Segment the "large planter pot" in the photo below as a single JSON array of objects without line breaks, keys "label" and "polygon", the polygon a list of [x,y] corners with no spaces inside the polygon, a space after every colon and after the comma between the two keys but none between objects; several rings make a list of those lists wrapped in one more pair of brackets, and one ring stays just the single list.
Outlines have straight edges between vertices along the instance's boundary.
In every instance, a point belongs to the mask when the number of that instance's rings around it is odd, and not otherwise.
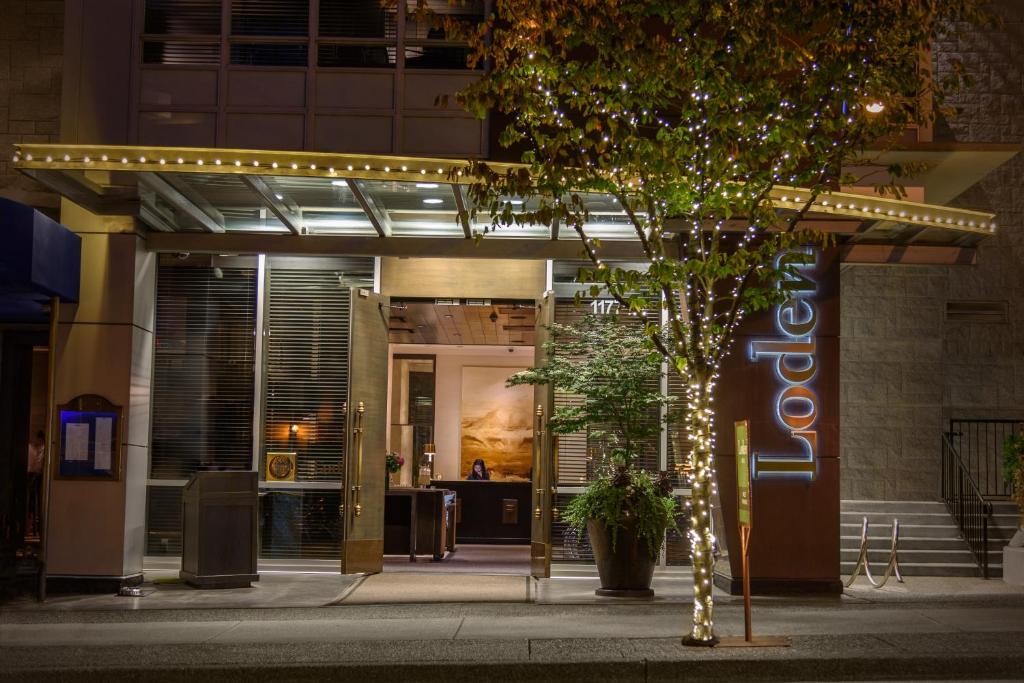
[{"label": "large planter pot", "polygon": [[652,598],[655,592],[650,588],[658,555],[653,555],[646,541],[639,538],[634,525],[629,525],[619,529],[614,547],[610,530],[601,521],[589,520],[587,526],[591,544],[593,549],[600,579],[601,587],[594,592],[600,596],[635,598]]}]

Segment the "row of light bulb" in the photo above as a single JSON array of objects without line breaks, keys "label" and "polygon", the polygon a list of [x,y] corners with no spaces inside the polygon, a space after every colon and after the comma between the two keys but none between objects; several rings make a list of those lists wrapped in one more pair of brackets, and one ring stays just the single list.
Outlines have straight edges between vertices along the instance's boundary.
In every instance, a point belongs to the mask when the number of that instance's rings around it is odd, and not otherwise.
[{"label": "row of light bulb", "polygon": [[[815,202],[825,209],[834,206],[836,210],[855,210],[859,209],[865,213],[897,219],[909,219],[914,222],[921,222],[965,228],[987,230],[994,233],[997,225],[993,222],[969,220],[923,214],[911,213],[904,210],[898,211],[865,204],[858,207],[856,203],[830,202],[827,198]],[[246,166],[257,168],[265,167],[266,163],[257,159],[247,162],[236,159],[228,162],[216,157],[212,162],[213,166],[232,165],[239,168]],[[410,173],[408,165],[402,165],[393,169],[389,164],[375,170],[370,164],[363,164],[361,171],[395,172]],[[292,170],[325,170],[314,162],[304,167],[296,162],[291,162],[283,166]],[[197,166],[203,166],[207,163],[203,158],[189,162],[183,157],[176,157],[172,161],[178,165],[192,163]],[[798,195],[791,197],[784,195],[779,200],[784,203],[802,204],[805,199]],[[434,174],[443,176],[446,172],[444,168],[438,167],[433,171],[423,168],[417,169],[420,175]],[[31,153],[25,154],[16,153],[12,160],[17,163],[23,159],[29,162],[36,160]],[[155,163],[143,155],[134,160],[144,164]],[[160,165],[166,165],[170,163],[166,157],[160,157],[154,162]],[[271,161],[268,168],[275,169],[283,168],[279,161]],[[104,163],[111,163],[111,157],[103,153],[98,160]],[[423,200],[427,204],[440,204],[443,200],[434,198]],[[88,165],[95,162],[87,155],[81,158],[80,162]],[[326,172],[332,175],[338,173],[338,168],[327,165]],[[118,159],[123,166],[134,161],[127,157]],[[69,163],[75,161],[69,154],[64,154],[63,161]],[[356,166],[348,163],[344,169],[351,172],[356,170]],[[48,163],[53,163],[54,159],[52,155],[47,155],[44,160]],[[522,205],[522,200],[511,200],[512,205]],[[463,170],[456,170],[456,176],[463,176]],[[416,186],[426,186],[435,184],[422,183]]]},{"label": "row of light bulb", "polygon": [[[321,167],[314,163],[304,166],[294,162],[282,165],[277,161],[272,161],[268,164],[259,160],[244,161],[236,159],[228,162],[216,157],[211,163],[216,166],[231,165],[237,167],[250,166],[256,168],[268,166],[273,169],[286,168],[293,170],[325,170],[329,174],[337,173],[338,169],[333,166]],[[150,163],[156,163],[160,165],[166,165],[173,162],[179,165],[190,163],[200,166],[206,165],[207,161],[203,159],[189,161],[182,157],[177,157],[171,160],[161,156],[155,161],[144,156],[139,157],[133,160],[128,157],[121,157],[112,161],[109,155],[103,153],[97,161],[105,163],[120,163],[124,165],[134,162],[145,164]],[[411,171],[406,164],[394,169],[389,165],[376,170],[369,164],[364,164],[361,170],[366,171],[400,172],[407,173]],[[17,153],[12,157],[15,164],[23,159],[28,162],[35,161],[34,156],[30,153],[23,155]],[[432,173],[443,176],[446,170],[440,166],[434,172],[426,168],[419,168],[418,173],[423,176]],[[86,164],[94,163],[96,160],[87,155],[81,158],[80,162]],[[71,162],[76,161],[69,154],[65,154],[62,158],[64,162]],[[356,169],[355,165],[349,163],[344,169],[351,172]],[[54,163],[53,155],[47,155],[44,161],[48,163]],[[462,170],[456,170],[456,176],[464,175]],[[411,173],[417,173],[415,168]]]}]

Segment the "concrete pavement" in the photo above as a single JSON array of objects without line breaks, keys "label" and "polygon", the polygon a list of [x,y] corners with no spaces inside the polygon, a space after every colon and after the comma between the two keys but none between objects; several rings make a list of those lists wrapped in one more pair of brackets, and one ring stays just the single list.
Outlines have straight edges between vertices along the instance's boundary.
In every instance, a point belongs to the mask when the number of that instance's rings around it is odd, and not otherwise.
[{"label": "concrete pavement", "polygon": [[[654,603],[579,602],[592,587],[586,577],[550,580],[534,587],[534,602],[382,604],[347,603],[324,585],[311,592],[330,598],[319,606],[278,607],[280,595],[302,593],[284,577],[265,583],[263,596],[272,598],[264,607],[204,609],[196,594],[213,599],[220,593],[177,590],[187,604],[180,608],[140,608],[149,598],[94,597],[89,609],[73,600],[39,607],[24,602],[0,610],[0,681],[223,680],[483,681],[648,681],[705,679],[720,680],[932,680],[977,679],[1020,680],[1024,677],[1024,592],[997,581],[908,579],[908,583],[880,590],[857,588],[838,598],[754,598],[754,624],[757,635],[792,635],[790,648],[685,648],[679,643],[689,618],[684,586],[673,586],[672,599]],[[733,596],[718,597],[715,626],[720,635],[741,635],[743,629],[741,600]],[[349,595],[358,595],[358,587],[346,586]]]}]

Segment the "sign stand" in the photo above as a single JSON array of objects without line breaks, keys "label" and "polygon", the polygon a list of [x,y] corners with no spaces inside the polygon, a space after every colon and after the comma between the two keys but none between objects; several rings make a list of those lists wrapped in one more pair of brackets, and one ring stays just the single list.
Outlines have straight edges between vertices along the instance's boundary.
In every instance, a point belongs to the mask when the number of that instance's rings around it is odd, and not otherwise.
[{"label": "sign stand", "polygon": [[755,638],[752,633],[750,574],[749,557],[749,548],[752,529],[752,494],[750,477],[749,450],[749,421],[736,421],[734,425],[736,445],[738,522],[740,534],[744,604],[744,638],[726,637],[720,639],[716,647],[787,647],[791,645],[789,636],[763,636]]}]

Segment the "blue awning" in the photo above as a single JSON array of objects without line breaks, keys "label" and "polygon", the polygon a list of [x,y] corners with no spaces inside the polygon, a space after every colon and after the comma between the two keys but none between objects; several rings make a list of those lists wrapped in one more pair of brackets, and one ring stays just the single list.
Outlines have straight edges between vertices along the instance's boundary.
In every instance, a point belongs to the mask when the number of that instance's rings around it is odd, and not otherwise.
[{"label": "blue awning", "polygon": [[41,306],[57,295],[62,301],[77,302],[79,297],[81,238],[69,229],[29,206],[0,197],[0,306],[0,322],[44,322],[48,317]]}]

